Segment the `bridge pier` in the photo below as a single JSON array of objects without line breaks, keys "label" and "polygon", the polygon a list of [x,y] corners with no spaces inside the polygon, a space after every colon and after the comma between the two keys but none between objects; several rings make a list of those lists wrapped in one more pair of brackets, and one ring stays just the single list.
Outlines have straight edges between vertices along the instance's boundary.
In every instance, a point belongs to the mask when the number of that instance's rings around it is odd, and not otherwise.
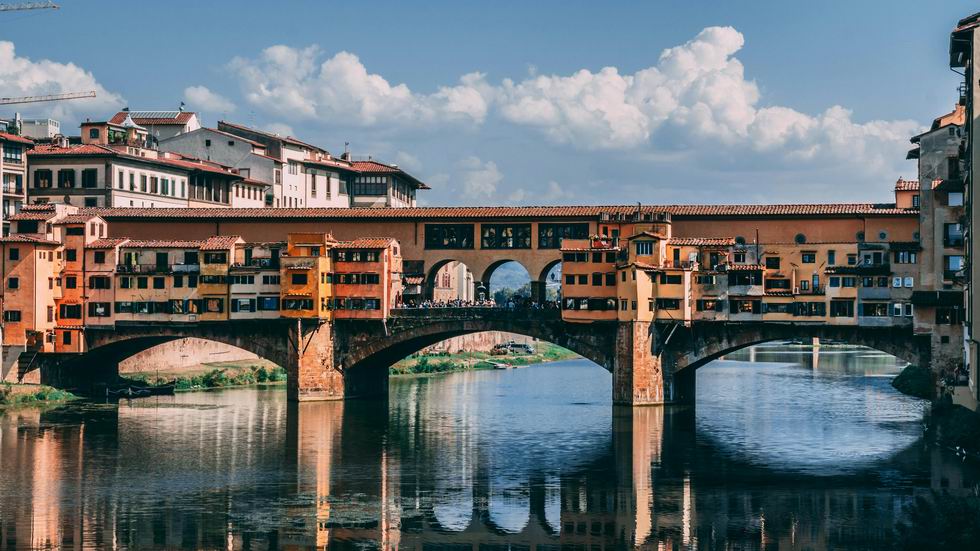
[{"label": "bridge pier", "polygon": [[620,322],[617,329],[613,370],[613,404],[635,406],[693,403],[695,392],[695,369],[682,370],[675,373],[671,354],[662,354],[660,329],[654,322]]},{"label": "bridge pier", "polygon": [[345,398],[345,383],[343,373],[335,368],[333,329],[329,322],[301,320],[297,319],[294,326],[289,331],[289,348],[287,358],[287,397],[289,401],[339,400]]},{"label": "bridge pier", "polygon": [[546,300],[547,296],[546,285],[546,281],[530,281],[530,297],[532,301],[537,304],[543,304]]}]

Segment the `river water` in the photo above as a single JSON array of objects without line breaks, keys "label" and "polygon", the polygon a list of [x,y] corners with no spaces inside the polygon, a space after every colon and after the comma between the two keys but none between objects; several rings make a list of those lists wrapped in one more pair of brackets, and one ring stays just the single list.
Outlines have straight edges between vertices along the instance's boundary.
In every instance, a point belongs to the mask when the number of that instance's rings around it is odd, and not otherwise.
[{"label": "river water", "polygon": [[697,408],[612,408],[609,373],[582,359],[519,369],[392,380],[389,400],[288,405],[282,389],[243,389],[143,399],[117,405],[77,404],[45,412],[21,411],[0,416],[0,550],[45,548],[138,549],[420,549],[431,550],[574,549],[891,549],[903,543],[893,535],[920,495],[972,495],[980,478],[976,469],[921,441],[924,402],[895,393],[888,383],[901,367],[894,358],[867,349],[763,345],[708,365],[697,373]]}]

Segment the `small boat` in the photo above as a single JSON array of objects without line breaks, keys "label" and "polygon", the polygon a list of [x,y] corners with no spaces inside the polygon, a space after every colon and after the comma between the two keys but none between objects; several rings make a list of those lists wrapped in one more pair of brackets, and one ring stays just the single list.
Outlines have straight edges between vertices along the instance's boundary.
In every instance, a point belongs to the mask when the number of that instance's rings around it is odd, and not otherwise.
[{"label": "small boat", "polygon": [[107,388],[106,391],[108,396],[112,396],[120,398],[132,399],[133,398],[146,397],[151,395],[149,391],[141,388],[126,387],[120,389],[112,390]]}]

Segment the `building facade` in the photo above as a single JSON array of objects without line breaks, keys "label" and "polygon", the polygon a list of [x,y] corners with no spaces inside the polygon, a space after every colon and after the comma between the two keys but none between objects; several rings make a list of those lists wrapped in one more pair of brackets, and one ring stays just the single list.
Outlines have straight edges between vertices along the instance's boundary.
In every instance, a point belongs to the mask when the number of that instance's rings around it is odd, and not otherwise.
[{"label": "building facade", "polygon": [[2,211],[0,217],[3,221],[3,235],[9,234],[9,218],[20,211],[21,206],[26,203],[26,192],[25,183],[27,179],[27,153],[33,145],[33,141],[22,136],[0,132],[0,179],[2,198]]}]

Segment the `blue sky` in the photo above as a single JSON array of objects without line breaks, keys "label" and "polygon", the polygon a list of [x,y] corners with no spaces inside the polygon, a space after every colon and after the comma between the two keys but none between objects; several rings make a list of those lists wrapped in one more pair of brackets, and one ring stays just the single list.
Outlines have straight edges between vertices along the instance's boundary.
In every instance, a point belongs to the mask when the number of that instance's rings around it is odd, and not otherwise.
[{"label": "blue sky", "polygon": [[59,11],[0,14],[0,84],[0,96],[99,87],[100,100],[23,109],[26,116],[55,114],[73,128],[81,118],[105,118],[124,104],[139,109],[171,109],[183,99],[211,125],[220,117],[288,132],[338,153],[349,140],[355,155],[371,155],[403,166],[433,185],[421,200],[428,204],[487,204],[886,201],[897,176],[914,177],[915,166],[903,160],[908,136],[953,106],[957,78],[946,66],[948,32],[957,20],[977,9],[967,1],[922,2],[894,1],[794,3],[762,1],[674,2],[344,2],[181,2],[159,3],[63,0]]}]

